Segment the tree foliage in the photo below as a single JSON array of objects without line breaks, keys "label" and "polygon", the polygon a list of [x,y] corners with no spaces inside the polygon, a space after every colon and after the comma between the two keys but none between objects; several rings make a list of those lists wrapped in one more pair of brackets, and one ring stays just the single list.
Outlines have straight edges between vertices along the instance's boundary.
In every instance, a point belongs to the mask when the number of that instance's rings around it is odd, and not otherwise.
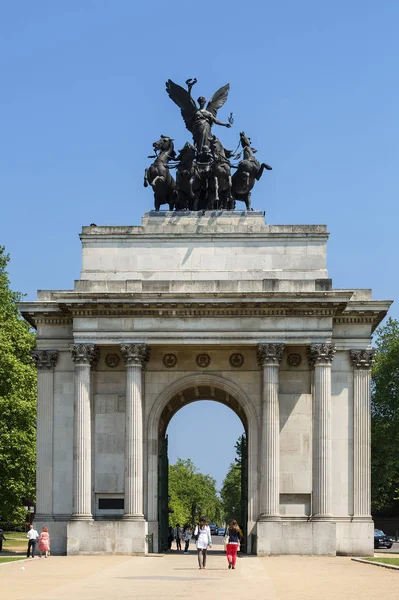
[{"label": "tree foliage", "polygon": [[237,455],[234,462],[230,466],[222,485],[221,492],[223,515],[224,520],[228,522],[233,518],[240,522],[241,512],[242,491],[241,487],[242,457],[245,433],[237,441],[235,445]]},{"label": "tree foliage", "polygon": [[0,516],[5,520],[20,520],[26,515],[21,505],[24,499],[33,501],[35,496],[35,457],[36,435],[36,372],[30,354],[35,344],[35,337],[28,325],[20,316],[17,305],[21,298],[21,294],[11,291],[7,268],[9,258],[4,247],[0,245]]},{"label": "tree foliage", "polygon": [[376,355],[372,373],[371,439],[371,468],[372,490],[372,514],[389,515],[398,514],[399,510],[399,322],[390,318],[377,332],[376,344]]},{"label": "tree foliage", "polygon": [[182,526],[187,523],[190,524],[192,521],[193,506],[195,511],[195,516],[197,519],[200,508],[202,514],[206,516],[209,521],[219,521],[221,514],[220,500],[218,497],[216,487],[216,481],[211,476],[200,473],[193,463],[190,459],[184,460],[179,458],[175,465],[169,465],[169,485],[170,505],[174,512],[169,517],[170,526],[178,523]]}]

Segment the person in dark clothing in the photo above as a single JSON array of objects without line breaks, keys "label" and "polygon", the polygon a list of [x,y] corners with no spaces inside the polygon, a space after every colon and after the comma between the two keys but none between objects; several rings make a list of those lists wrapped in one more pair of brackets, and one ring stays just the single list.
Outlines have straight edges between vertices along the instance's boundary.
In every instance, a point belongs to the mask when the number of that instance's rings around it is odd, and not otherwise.
[{"label": "person in dark clothing", "polygon": [[171,550],[174,537],[174,534],[173,527],[169,526],[168,529],[168,550]]},{"label": "person in dark clothing", "polygon": [[6,541],[6,539],[3,532],[3,529],[0,529],[0,551],[2,551],[2,547],[3,541]]},{"label": "person in dark clothing", "polygon": [[226,552],[228,563],[228,569],[235,569],[237,554],[243,535],[239,526],[236,520],[232,520],[229,524],[226,534],[227,541],[226,548]]}]

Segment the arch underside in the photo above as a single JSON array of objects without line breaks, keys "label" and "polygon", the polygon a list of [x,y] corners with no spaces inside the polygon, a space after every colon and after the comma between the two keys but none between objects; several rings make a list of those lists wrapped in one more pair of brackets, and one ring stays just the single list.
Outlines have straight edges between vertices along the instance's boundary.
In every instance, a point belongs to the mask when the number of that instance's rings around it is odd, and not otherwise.
[{"label": "arch underside", "polygon": [[159,422],[159,435],[161,439],[165,436],[168,425],[172,418],[180,409],[189,404],[197,401],[206,400],[216,401],[232,409],[240,419],[247,434],[248,432],[248,424],[246,415],[237,399],[226,391],[218,387],[210,385],[192,385],[177,393],[173,396],[164,408],[161,414]]}]

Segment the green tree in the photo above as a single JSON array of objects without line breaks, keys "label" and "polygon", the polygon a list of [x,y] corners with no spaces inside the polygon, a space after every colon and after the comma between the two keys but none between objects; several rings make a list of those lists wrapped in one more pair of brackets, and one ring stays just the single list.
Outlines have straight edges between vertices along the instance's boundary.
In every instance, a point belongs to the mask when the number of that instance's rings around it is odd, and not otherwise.
[{"label": "green tree", "polygon": [[33,501],[35,497],[35,458],[36,436],[36,372],[30,354],[35,345],[35,337],[29,326],[20,316],[16,303],[22,299],[22,294],[11,291],[7,268],[9,257],[4,247],[0,245],[0,515],[3,520],[17,521],[23,519],[25,514],[22,504],[24,499]]},{"label": "green tree", "polygon": [[375,342],[376,354],[372,372],[371,436],[371,469],[372,491],[372,514],[397,515],[399,511],[399,321],[390,318],[385,325],[379,328]]},{"label": "green tree", "polygon": [[222,507],[224,519],[228,522],[232,519],[241,520],[241,508],[242,492],[241,488],[242,474],[242,460],[243,448],[245,444],[245,434],[241,435],[235,444],[236,454],[235,462],[231,464],[222,485],[221,492]]},{"label": "green tree", "polygon": [[196,508],[196,517],[200,508],[209,521],[219,521],[221,514],[220,499],[218,498],[215,479],[207,475],[201,474],[190,459],[184,460],[179,458],[175,464],[169,466],[169,487],[170,505],[174,512],[169,517],[170,526],[178,523],[182,526],[187,523],[191,523],[193,506]]}]

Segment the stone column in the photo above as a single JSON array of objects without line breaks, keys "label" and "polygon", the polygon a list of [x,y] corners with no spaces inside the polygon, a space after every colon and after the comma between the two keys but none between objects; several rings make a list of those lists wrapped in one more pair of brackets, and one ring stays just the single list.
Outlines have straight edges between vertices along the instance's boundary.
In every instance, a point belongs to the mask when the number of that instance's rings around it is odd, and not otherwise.
[{"label": "stone column", "polygon": [[124,488],[124,519],[137,521],[144,520],[143,505],[143,421],[142,396],[142,370],[148,358],[148,346],[144,344],[121,344],[121,350],[126,364],[126,400],[125,435],[125,465]]},{"label": "stone column", "polygon": [[371,520],[370,473],[370,391],[371,368],[375,353],[375,349],[367,349],[363,350],[350,350],[351,361],[354,369],[354,477],[354,519],[367,521]]},{"label": "stone column", "polygon": [[332,518],[332,436],[331,432],[332,426],[331,387],[331,364],[336,350],[334,345],[330,343],[322,344],[312,344],[308,351],[310,367],[314,367],[314,393],[313,438],[314,450],[313,473],[312,518],[322,520]]},{"label": "stone column", "polygon": [[284,344],[265,344],[258,346],[258,360],[263,369],[262,429],[261,434],[260,472],[261,476],[260,501],[260,520],[279,520],[279,494],[280,465],[279,456],[280,452],[279,437],[280,433],[279,410],[279,367],[284,349]]},{"label": "stone column", "polygon": [[91,395],[90,391],[91,367],[95,365],[98,359],[98,348],[93,344],[86,344],[70,344],[70,350],[75,366],[75,376],[74,431],[73,498],[73,507],[72,520],[92,520],[91,499]]},{"label": "stone column", "polygon": [[38,371],[37,390],[37,448],[36,461],[37,465],[36,478],[36,519],[46,518],[47,519],[52,517],[53,511],[52,494],[53,496],[53,434],[54,390],[54,367],[57,361],[58,355],[58,350],[33,350],[32,357]]}]

